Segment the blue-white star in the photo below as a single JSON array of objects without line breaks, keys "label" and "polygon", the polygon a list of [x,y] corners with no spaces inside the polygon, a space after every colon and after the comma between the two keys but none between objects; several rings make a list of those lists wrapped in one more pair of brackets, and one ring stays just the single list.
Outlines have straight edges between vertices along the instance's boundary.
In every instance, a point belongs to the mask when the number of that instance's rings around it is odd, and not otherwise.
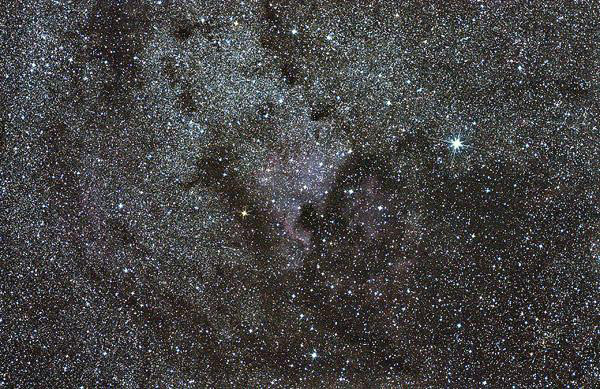
[{"label": "blue-white star", "polygon": [[454,152],[458,152],[464,145],[463,141],[460,138],[460,136],[456,136],[455,138],[450,141],[451,148],[452,148]]}]

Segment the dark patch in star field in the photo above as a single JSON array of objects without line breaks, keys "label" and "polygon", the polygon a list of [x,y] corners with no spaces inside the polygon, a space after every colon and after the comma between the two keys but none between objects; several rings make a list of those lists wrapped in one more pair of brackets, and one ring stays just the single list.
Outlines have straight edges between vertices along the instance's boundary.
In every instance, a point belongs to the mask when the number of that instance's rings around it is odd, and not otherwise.
[{"label": "dark patch in star field", "polygon": [[282,76],[284,80],[289,86],[293,86],[297,85],[300,81],[302,75],[300,67],[296,64],[290,61],[286,61],[281,64],[280,68]]},{"label": "dark patch in star field", "polygon": [[184,44],[189,40],[197,33],[201,35],[213,48],[220,49],[221,47],[219,43],[219,32],[222,26],[214,20],[210,19],[203,19],[199,21],[191,21],[183,19],[180,16],[173,20],[171,31],[178,43]]},{"label": "dark patch in star field", "polygon": [[196,103],[194,99],[192,91],[189,89],[184,89],[179,96],[178,99],[180,105],[183,113],[193,113],[197,111],[197,108]]},{"label": "dark patch in star field", "polygon": [[200,23],[189,23],[183,22],[183,23],[174,27],[173,32],[174,37],[180,42],[183,42],[189,39],[200,26]]},{"label": "dark patch in star field", "polygon": [[321,226],[319,219],[319,215],[318,211],[312,203],[306,203],[301,206],[300,214],[298,218],[298,223],[301,227],[306,229],[314,233],[318,232]]},{"label": "dark patch in star field", "polygon": [[266,26],[263,33],[260,37],[261,45],[276,58],[279,63],[279,67],[283,80],[290,86],[300,85],[304,76],[300,60],[304,54],[304,44],[300,38],[290,36],[291,30],[283,21],[285,11],[289,6],[288,2],[276,3],[267,0],[263,0],[263,15]]},{"label": "dark patch in star field", "polygon": [[312,107],[310,116],[311,120],[316,121],[323,121],[330,117],[335,111],[335,107],[333,105],[326,103],[317,103]]},{"label": "dark patch in star field", "polygon": [[[392,171],[385,161],[373,155],[360,155],[356,153],[343,164],[327,197],[320,211],[314,204],[305,204],[301,211],[298,224],[312,233],[313,248],[304,261],[303,271],[309,282],[325,287],[321,272],[332,272],[340,276],[351,274],[353,280],[361,284],[380,273],[392,258],[400,258],[401,252],[399,242],[394,242],[403,235],[404,223],[400,217],[409,199],[401,183],[392,175]],[[385,221],[385,216],[373,214],[374,210],[381,203],[376,199],[394,199],[393,203],[387,204],[388,211],[394,216]],[[376,234],[369,232],[370,228],[378,230]],[[311,299],[318,304],[315,299],[322,298],[314,295]]]},{"label": "dark patch in star field", "polygon": [[198,185],[212,190],[221,195],[230,214],[242,227],[249,246],[262,258],[269,258],[273,256],[276,245],[276,234],[273,229],[270,217],[270,211],[257,204],[250,192],[246,182],[242,180],[235,166],[238,158],[232,151],[224,148],[214,149],[208,156],[202,158],[198,161],[196,178],[181,185],[184,189],[188,190]]},{"label": "dark patch in star field", "polygon": [[133,233],[129,228],[118,219],[113,218],[108,220],[108,225],[109,223],[111,233],[113,238],[117,240],[118,243],[124,245],[129,246],[133,245],[136,241],[135,235]]},{"label": "dark patch in star field", "polygon": [[144,2],[137,0],[106,1],[97,2],[92,11],[85,32],[90,39],[89,53],[91,57],[103,61],[107,61],[116,77],[114,83],[108,86],[108,91],[122,90],[128,82],[135,85],[139,82],[141,69],[136,57],[143,46],[148,29],[151,24],[152,16],[150,8]]},{"label": "dark patch in star field", "polygon": [[180,82],[183,76],[183,72],[181,70],[178,66],[174,58],[170,57],[166,57],[162,59],[163,67],[163,72],[170,83],[173,86]]}]

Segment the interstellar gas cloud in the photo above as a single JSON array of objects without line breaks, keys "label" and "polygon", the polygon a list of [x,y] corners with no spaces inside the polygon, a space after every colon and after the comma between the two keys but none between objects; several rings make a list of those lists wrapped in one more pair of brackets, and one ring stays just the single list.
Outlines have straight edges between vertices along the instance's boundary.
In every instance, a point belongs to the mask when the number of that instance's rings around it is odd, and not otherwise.
[{"label": "interstellar gas cloud", "polygon": [[592,388],[600,383],[600,3],[596,1],[520,1],[132,0],[34,1],[3,1],[0,11],[0,387],[255,388],[481,388]]}]

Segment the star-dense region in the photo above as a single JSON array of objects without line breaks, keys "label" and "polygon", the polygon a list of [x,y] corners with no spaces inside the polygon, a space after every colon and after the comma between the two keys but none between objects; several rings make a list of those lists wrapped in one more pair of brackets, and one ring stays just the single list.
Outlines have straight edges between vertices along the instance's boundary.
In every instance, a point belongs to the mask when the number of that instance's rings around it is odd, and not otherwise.
[{"label": "star-dense region", "polygon": [[594,388],[600,384],[600,1],[587,1],[79,0],[7,0],[0,5],[0,387],[15,388],[229,388],[484,388]]}]

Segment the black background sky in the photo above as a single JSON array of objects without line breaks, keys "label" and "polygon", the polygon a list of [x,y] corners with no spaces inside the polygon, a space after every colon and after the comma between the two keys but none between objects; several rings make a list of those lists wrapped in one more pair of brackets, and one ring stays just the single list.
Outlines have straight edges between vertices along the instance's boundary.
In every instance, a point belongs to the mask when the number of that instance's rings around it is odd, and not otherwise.
[{"label": "black background sky", "polygon": [[600,4],[596,1],[458,1],[446,2],[394,1],[56,1],[2,1],[0,19],[0,387],[516,387],[594,387],[599,383],[600,149]]}]

